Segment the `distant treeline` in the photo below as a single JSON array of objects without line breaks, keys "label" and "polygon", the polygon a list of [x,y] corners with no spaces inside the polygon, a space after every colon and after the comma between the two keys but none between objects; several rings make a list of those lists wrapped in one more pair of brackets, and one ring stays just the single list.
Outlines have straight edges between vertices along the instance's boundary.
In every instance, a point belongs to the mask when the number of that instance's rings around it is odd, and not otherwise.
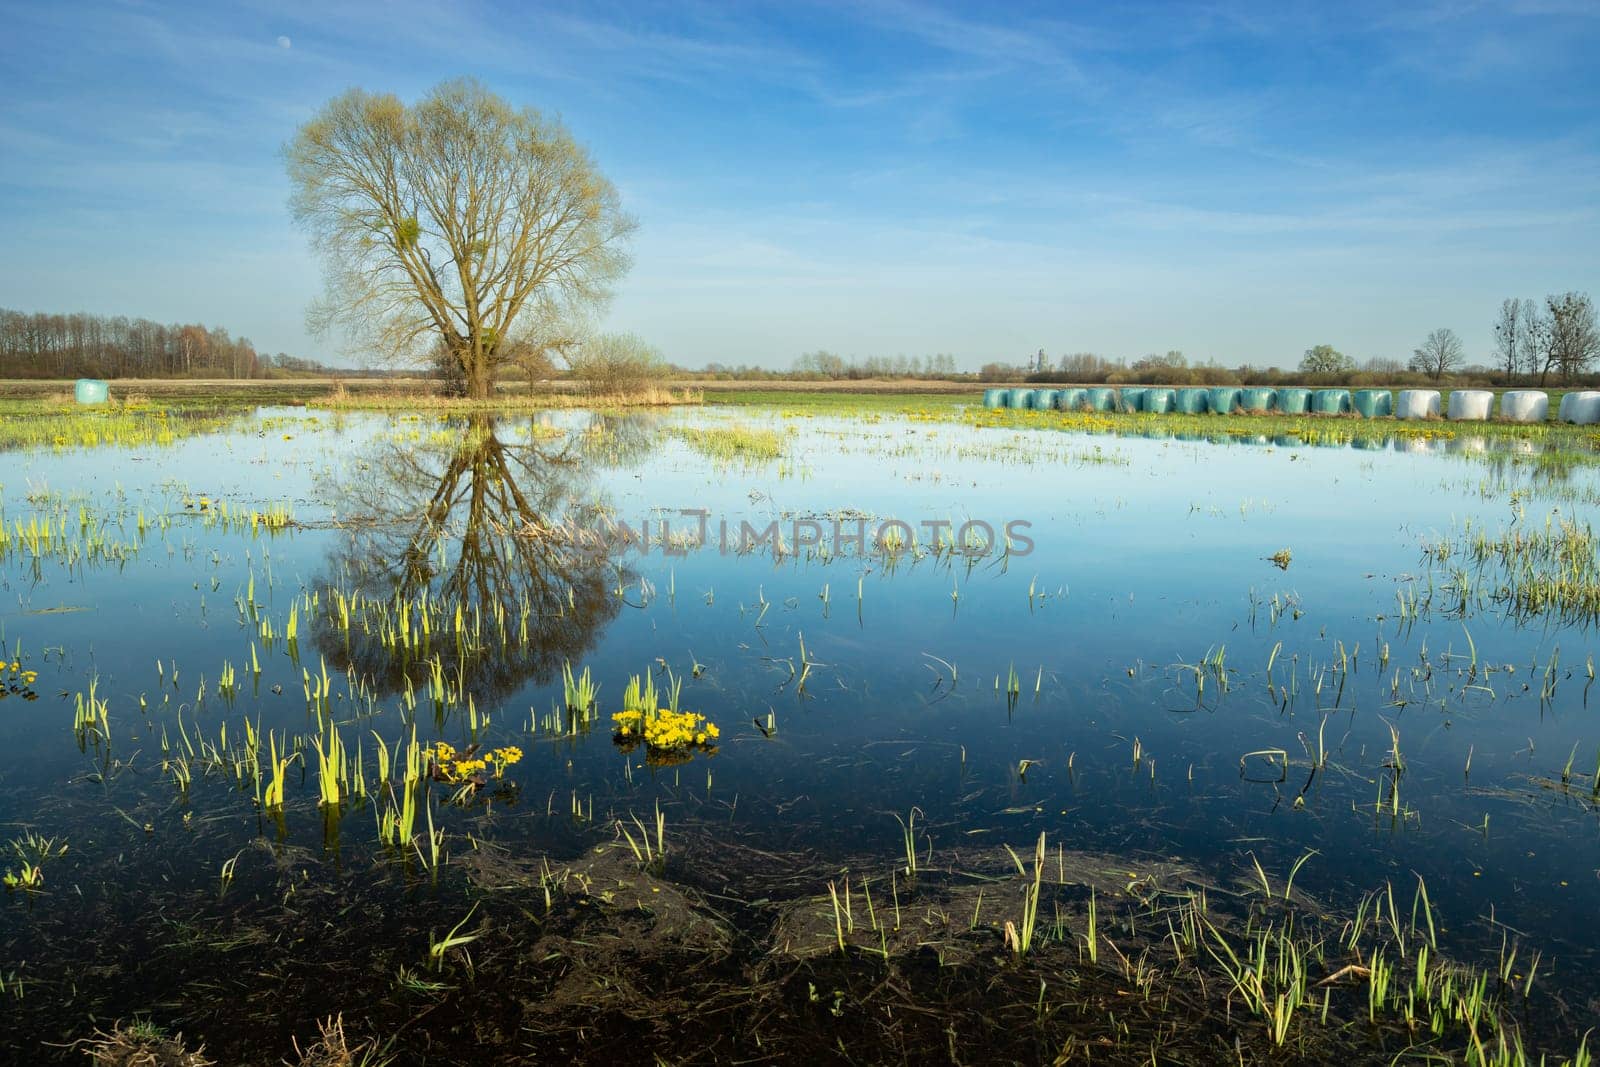
[{"label": "distant treeline", "polygon": [[218,378],[243,379],[319,373],[353,373],[282,353],[262,355],[247,338],[231,336],[226,329],[195,324],[163,324],[146,319],[76,313],[28,313],[0,308],[0,378]]},{"label": "distant treeline", "polygon": [[742,364],[709,363],[700,369],[673,366],[674,376],[684,379],[759,381],[765,380],[838,381],[877,379],[971,380],[976,377],[971,373],[958,370],[955,357],[947,352],[926,356],[874,356],[862,358],[848,358],[823,350],[799,355],[791,369],[785,370]]},{"label": "distant treeline", "polygon": [[1432,330],[1405,360],[1376,356],[1361,363],[1325,343],[1306,350],[1294,371],[1243,364],[1232,368],[1213,362],[1191,364],[1180,350],[1148,355],[1133,361],[1111,360],[1092,353],[1073,353],[1052,361],[1042,349],[1022,365],[994,362],[985,364],[978,374],[982,381],[1011,382],[1194,385],[1396,385],[1440,383],[1506,386],[1556,381],[1564,385],[1593,384],[1600,355],[1600,338],[1594,305],[1586,293],[1568,292],[1548,295],[1542,302],[1530,299],[1506,298],[1492,323],[1493,348],[1488,355],[1491,362],[1469,363],[1465,344],[1449,327]]},{"label": "distant treeline", "polygon": [[700,371],[678,369],[682,377],[733,380],[785,380],[936,379],[1006,383],[1214,385],[1399,385],[1439,383],[1505,386],[1530,383],[1593,384],[1599,379],[1600,339],[1594,306],[1586,293],[1571,292],[1549,295],[1542,300],[1507,298],[1492,323],[1494,346],[1485,363],[1468,363],[1464,342],[1449,328],[1434,329],[1406,359],[1375,357],[1359,362],[1325,343],[1306,350],[1295,369],[1190,362],[1181,351],[1152,354],[1130,361],[1082,351],[1051,358],[1043,349],[1021,362],[990,361],[975,373],[958,371],[952,355],[848,358],[823,350],[801,354],[788,371],[743,365],[709,364]]}]

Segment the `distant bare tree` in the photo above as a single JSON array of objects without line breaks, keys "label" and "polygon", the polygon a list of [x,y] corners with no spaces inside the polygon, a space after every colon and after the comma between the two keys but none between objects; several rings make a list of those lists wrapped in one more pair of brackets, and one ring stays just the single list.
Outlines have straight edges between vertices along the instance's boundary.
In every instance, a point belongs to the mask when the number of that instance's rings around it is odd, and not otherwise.
[{"label": "distant bare tree", "polygon": [[1525,373],[1530,375],[1540,371],[1548,333],[1549,324],[1539,303],[1532,299],[1524,299],[1522,303],[1521,343],[1522,347],[1521,364]]},{"label": "distant bare tree", "polygon": [[1541,377],[1542,384],[1551,369],[1558,369],[1565,382],[1587,371],[1600,351],[1600,333],[1597,329],[1595,309],[1587,293],[1570,292],[1548,296],[1546,300],[1545,331],[1542,338],[1544,355]]},{"label": "distant bare tree", "polygon": [[339,325],[389,359],[426,359],[437,341],[458,364],[471,396],[488,397],[496,367],[507,362],[536,326],[603,300],[629,263],[623,246],[635,223],[622,211],[616,190],[563,125],[530,109],[518,110],[470,79],[439,84],[410,108],[395,97],[352,90],[334,99],[301,128],[285,150],[295,216],[325,260],[327,293],[310,318],[320,328]]},{"label": "distant bare tree", "polygon": [[1464,349],[1457,335],[1450,328],[1441,328],[1431,331],[1421,346],[1414,350],[1409,366],[1411,370],[1439,379],[1460,366],[1464,361]]},{"label": "distant bare tree", "polygon": [[1523,312],[1523,302],[1513,296],[1507,296],[1501,304],[1498,317],[1494,318],[1494,352],[1499,358],[1499,363],[1507,378],[1513,378],[1522,372],[1524,358],[1528,348],[1523,327],[1528,319]]}]

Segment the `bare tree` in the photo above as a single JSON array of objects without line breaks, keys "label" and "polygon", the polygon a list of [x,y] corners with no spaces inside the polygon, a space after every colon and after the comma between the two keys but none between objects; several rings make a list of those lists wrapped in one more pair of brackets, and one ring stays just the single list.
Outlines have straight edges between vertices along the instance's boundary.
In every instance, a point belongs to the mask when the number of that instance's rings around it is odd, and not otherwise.
[{"label": "bare tree", "polygon": [[1524,305],[1531,305],[1533,301],[1526,301],[1513,297],[1504,300],[1493,326],[1496,343],[1496,352],[1502,369],[1508,379],[1513,378],[1528,364],[1530,329],[1537,321],[1537,309],[1530,315]]},{"label": "bare tree", "polygon": [[1565,382],[1588,370],[1600,351],[1600,333],[1597,329],[1595,309],[1587,293],[1569,292],[1559,296],[1551,295],[1546,298],[1545,333],[1543,337],[1544,355],[1541,384],[1551,369],[1558,369]]},{"label": "bare tree", "polygon": [[1440,379],[1446,374],[1461,366],[1464,360],[1464,349],[1457,335],[1450,328],[1442,328],[1431,331],[1420,348],[1415,349],[1409,364],[1410,369]]},{"label": "bare tree", "polygon": [[459,366],[471,397],[488,397],[496,367],[505,364],[538,327],[603,301],[629,261],[623,246],[635,223],[621,210],[618,193],[562,124],[531,109],[517,110],[470,79],[439,84],[410,108],[395,97],[352,90],[330,101],[285,148],[295,218],[307,229],[325,262],[327,293],[310,317],[314,328],[342,327],[386,359],[425,360],[436,341]]},{"label": "bare tree", "polygon": [[1540,371],[1542,358],[1548,333],[1548,322],[1542,312],[1540,304],[1532,299],[1524,299],[1522,303],[1522,321],[1521,334],[1522,354],[1521,361],[1525,373],[1530,375]]}]

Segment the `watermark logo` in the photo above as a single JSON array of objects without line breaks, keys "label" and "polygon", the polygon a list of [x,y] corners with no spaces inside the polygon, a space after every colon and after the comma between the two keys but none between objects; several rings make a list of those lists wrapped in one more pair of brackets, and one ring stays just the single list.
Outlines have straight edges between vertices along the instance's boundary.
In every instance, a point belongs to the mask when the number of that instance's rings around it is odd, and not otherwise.
[{"label": "watermark logo", "polygon": [[1023,558],[1034,551],[1030,520],[1014,519],[993,522],[976,517],[958,523],[946,518],[910,519],[895,517],[879,519],[860,514],[824,518],[794,517],[753,523],[747,519],[714,518],[707,508],[682,508],[634,522],[612,519],[588,525],[565,524],[556,530],[568,544],[601,555],[617,555],[631,550],[642,556],[657,552],[670,557],[711,550],[724,555],[769,554],[776,557],[809,554],[832,558],[858,558],[930,552],[978,558],[999,554]]}]

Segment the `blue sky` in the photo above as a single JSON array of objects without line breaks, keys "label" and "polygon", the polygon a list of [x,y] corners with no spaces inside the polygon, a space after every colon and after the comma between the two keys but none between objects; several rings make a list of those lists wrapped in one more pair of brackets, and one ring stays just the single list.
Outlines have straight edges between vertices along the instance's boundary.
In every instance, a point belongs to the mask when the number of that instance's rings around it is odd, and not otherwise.
[{"label": "blue sky", "polygon": [[288,216],[280,145],[326,99],[353,85],[413,98],[437,81],[470,73],[507,98],[560,115],[618,185],[639,225],[632,268],[603,324],[640,333],[685,366],[715,361],[787,366],[798,353],[822,347],[848,355],[954,353],[962,364],[1080,351],[1128,357],[1179,347],[1193,360],[1288,365],[1323,341],[1352,355],[1406,357],[1433,327],[1454,327],[1474,360],[1489,358],[1492,318],[1501,298],[1600,287],[1600,2],[929,5],[675,2],[658,5],[261,3],[6,3],[0,17],[0,307],[124,314],[225,325],[267,351],[340,358],[338,341],[307,336],[303,311],[319,289],[317,266]]}]

